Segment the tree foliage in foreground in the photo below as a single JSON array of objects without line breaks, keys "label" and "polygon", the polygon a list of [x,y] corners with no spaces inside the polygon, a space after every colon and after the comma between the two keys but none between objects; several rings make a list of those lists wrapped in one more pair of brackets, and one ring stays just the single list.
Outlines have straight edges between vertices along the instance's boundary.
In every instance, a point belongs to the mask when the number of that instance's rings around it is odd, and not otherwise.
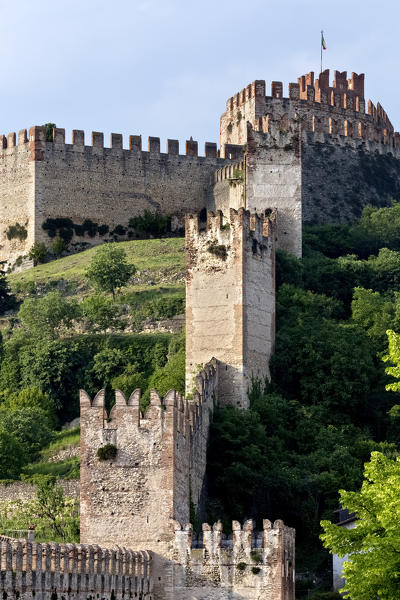
[{"label": "tree foliage in foreground", "polygon": [[346,580],[344,591],[345,597],[360,600],[370,600],[375,597],[384,600],[393,600],[400,597],[400,458],[391,459],[378,452],[373,452],[369,463],[365,464],[364,481],[359,492],[340,491],[340,501],[343,507],[357,514],[357,526],[353,529],[345,529],[326,520],[321,522],[324,532],[321,537],[326,548],[342,557],[349,555],[343,566],[343,574]]}]

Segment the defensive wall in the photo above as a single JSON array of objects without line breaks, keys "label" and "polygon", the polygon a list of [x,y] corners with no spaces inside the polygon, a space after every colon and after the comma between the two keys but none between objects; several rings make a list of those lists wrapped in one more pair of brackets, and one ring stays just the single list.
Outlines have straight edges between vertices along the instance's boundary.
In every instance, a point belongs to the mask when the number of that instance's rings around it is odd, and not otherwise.
[{"label": "defensive wall", "polygon": [[[117,543],[132,548],[145,548],[162,554],[172,537],[171,518],[187,524],[190,519],[190,496],[196,509],[200,509],[204,483],[209,422],[212,413],[218,377],[216,361],[211,361],[197,376],[192,398],[190,402],[172,389],[162,400],[155,390],[151,391],[150,403],[144,415],[140,412],[140,390],[134,391],[128,400],[117,390],[115,404],[108,416],[105,410],[104,401],[104,391],[100,391],[92,401],[85,392],[81,392],[81,542],[110,545]],[[98,448],[110,443],[118,449],[115,460],[99,461],[97,455]]]},{"label": "defensive wall", "polygon": [[268,364],[273,350],[275,334],[275,239],[276,215],[272,214],[270,218],[241,209],[237,211],[230,209],[229,219],[224,219],[222,212],[207,213],[207,222],[202,222],[198,215],[189,215],[186,220],[186,247],[187,255],[186,278],[186,394],[190,393],[193,386],[193,378],[199,365],[206,363],[211,349],[218,362],[218,403],[224,406],[229,404],[248,409],[248,391],[254,378],[264,382],[269,375]]},{"label": "defensive wall", "polygon": [[[161,152],[160,138],[149,137],[147,150],[142,150],[141,136],[129,136],[129,149],[123,149],[123,135],[111,133],[110,148],[105,148],[103,132],[92,132],[91,145],[85,145],[84,131],[76,130],[72,131],[72,144],[65,144],[65,129],[54,128],[52,141],[46,141],[46,128],[31,126],[28,137],[26,129],[18,133],[18,145],[15,133],[0,137],[0,173],[1,181],[0,224],[0,260],[7,260],[11,264],[20,256],[26,255],[34,242],[44,242],[48,247],[52,240],[42,226],[47,219],[70,219],[73,224],[79,226],[88,220],[107,230],[91,237],[86,233],[73,233],[71,244],[96,243],[113,238],[113,232],[117,228],[117,239],[127,239],[129,219],[141,214],[146,210],[172,216],[175,229],[183,227],[184,213],[191,211],[199,211],[206,207],[212,197],[213,180],[215,169],[239,156],[243,150],[230,144],[224,153],[233,159],[221,159],[215,143],[205,143],[205,156],[198,156],[198,143],[191,139],[186,142],[185,154],[180,154],[178,140],[167,140],[167,153]],[[7,238],[9,227],[18,224],[26,230],[25,239]]]},{"label": "defensive wall", "polygon": [[172,522],[172,539],[165,556],[159,556],[149,551],[133,551],[117,545],[112,548],[86,544],[39,543],[26,540],[0,537],[0,591],[8,600],[54,600],[58,598],[68,600],[86,600],[90,598],[101,598],[105,600],[129,598],[165,600],[188,600],[194,597],[200,600],[222,600],[231,598],[247,600],[294,600],[295,532],[278,519],[274,524],[267,520],[263,520],[263,531],[253,530],[253,522],[249,519],[242,527],[238,521],[232,521],[232,535],[223,535],[221,523],[215,523],[212,527],[203,522],[201,533],[195,537],[191,524],[183,526],[177,521]]},{"label": "defensive wall", "polygon": [[98,597],[108,600],[126,598],[140,598],[152,600],[152,554],[144,551],[136,552],[122,548],[102,548],[98,546],[79,544],[37,543],[23,539],[19,540],[0,536],[0,589],[5,599],[14,600],[54,600],[63,598],[67,600],[85,600]]}]

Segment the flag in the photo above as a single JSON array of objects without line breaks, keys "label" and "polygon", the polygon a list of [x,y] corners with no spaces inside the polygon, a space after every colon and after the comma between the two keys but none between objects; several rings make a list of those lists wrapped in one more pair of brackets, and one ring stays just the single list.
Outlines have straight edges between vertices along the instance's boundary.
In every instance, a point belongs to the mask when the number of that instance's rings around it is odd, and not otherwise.
[{"label": "flag", "polygon": [[324,37],[323,32],[321,32],[321,41],[322,49],[325,50],[327,49]]}]

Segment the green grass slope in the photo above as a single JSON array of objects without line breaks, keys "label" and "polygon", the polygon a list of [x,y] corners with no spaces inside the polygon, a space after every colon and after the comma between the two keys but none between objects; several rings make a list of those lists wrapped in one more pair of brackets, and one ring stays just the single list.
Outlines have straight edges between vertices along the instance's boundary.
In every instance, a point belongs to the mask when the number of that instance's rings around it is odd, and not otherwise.
[{"label": "green grass slope", "polygon": [[[175,288],[182,288],[185,262],[185,245],[184,238],[165,238],[161,239],[137,240],[119,243],[126,253],[128,260],[136,266],[137,270],[131,285],[127,286],[126,291],[141,291],[163,285],[171,286]],[[21,272],[9,274],[8,278],[12,290],[21,297],[34,294],[38,291],[45,292],[60,286],[69,296],[79,293],[84,295],[88,287],[85,274],[91,260],[100,246],[97,246],[82,252],[49,262]]]}]

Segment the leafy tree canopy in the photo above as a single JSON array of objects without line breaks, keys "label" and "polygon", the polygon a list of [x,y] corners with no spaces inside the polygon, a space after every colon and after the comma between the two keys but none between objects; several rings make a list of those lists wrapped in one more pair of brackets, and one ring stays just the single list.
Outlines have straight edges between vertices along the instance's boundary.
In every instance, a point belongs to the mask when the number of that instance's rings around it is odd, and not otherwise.
[{"label": "leafy tree canopy", "polygon": [[98,248],[93,258],[87,271],[87,276],[91,285],[100,291],[111,293],[115,298],[115,291],[126,284],[136,270],[133,264],[128,263],[124,249],[119,247],[117,243],[109,243]]},{"label": "leafy tree canopy", "polygon": [[374,598],[389,600],[400,597],[400,501],[400,458],[391,459],[378,452],[373,452],[369,463],[365,465],[363,484],[359,492],[340,491],[340,499],[341,505],[357,515],[357,526],[353,529],[346,529],[324,520],[321,524],[325,532],[320,536],[326,548],[342,557],[349,556],[344,564],[343,573],[346,580],[344,591],[345,597],[360,600],[370,600]]}]

